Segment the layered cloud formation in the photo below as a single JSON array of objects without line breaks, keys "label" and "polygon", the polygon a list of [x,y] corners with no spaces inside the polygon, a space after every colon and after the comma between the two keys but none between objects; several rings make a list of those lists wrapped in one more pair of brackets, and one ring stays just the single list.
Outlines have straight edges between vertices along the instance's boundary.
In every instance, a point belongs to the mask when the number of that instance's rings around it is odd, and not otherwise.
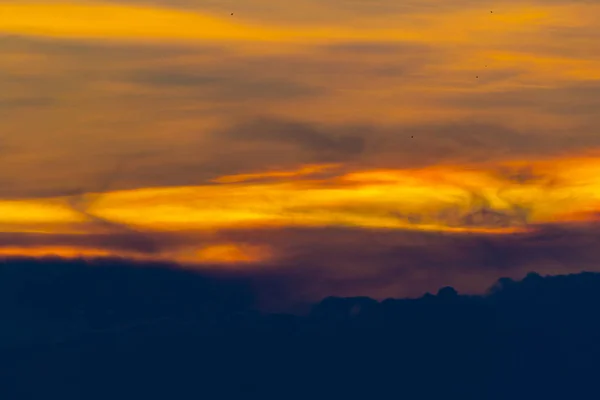
[{"label": "layered cloud formation", "polygon": [[165,258],[200,268],[228,268],[293,274],[310,295],[335,294],[410,295],[450,284],[463,291],[478,291],[500,275],[519,276],[532,269],[545,273],[595,269],[600,257],[594,247],[600,201],[598,109],[600,96],[599,6],[592,1],[501,2],[490,5],[472,1],[299,1],[292,6],[273,1],[118,1],[106,2],[0,1],[0,230],[2,254],[117,255],[138,258]]}]

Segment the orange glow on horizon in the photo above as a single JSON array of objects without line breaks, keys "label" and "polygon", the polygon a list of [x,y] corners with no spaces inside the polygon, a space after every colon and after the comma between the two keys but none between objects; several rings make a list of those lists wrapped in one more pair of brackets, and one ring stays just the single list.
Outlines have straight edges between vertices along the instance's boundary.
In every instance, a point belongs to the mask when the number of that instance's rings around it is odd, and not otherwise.
[{"label": "orange glow on horizon", "polygon": [[[292,171],[264,175],[284,179],[255,183],[245,181],[248,175],[224,179],[229,183],[205,186],[143,189],[104,193],[88,212],[101,219],[148,231],[217,231],[223,229],[281,228],[296,226],[312,227],[347,226],[369,229],[386,229],[495,234],[526,232],[529,224],[580,221],[586,214],[590,219],[600,208],[600,158],[572,158],[561,160],[547,160],[530,166],[534,176],[525,182],[510,181],[496,174],[494,169],[470,169],[439,166],[415,170],[377,170],[348,172],[315,181]],[[11,223],[33,230],[39,222],[57,222],[70,229],[81,229],[86,218],[71,212],[66,201],[59,207],[60,199],[0,202],[0,208],[11,214]],[[217,244],[172,255],[174,259],[205,263],[241,263],[267,261],[271,256],[267,250],[246,247],[232,243]],[[528,208],[527,221],[518,218],[515,207]],[[308,167],[297,171],[316,171],[320,168]],[[298,182],[284,180],[294,175]],[[60,254],[69,254],[69,250],[59,249]],[[546,182],[557,181],[553,186]]]},{"label": "orange glow on horizon", "polygon": [[108,251],[96,249],[84,248],[70,248],[57,246],[57,247],[42,246],[34,247],[29,247],[10,246],[6,247],[0,247],[0,256],[11,257],[27,256],[30,257],[38,257],[57,256],[67,258],[92,257],[106,257],[115,256],[115,254]]},{"label": "orange glow on horizon", "polygon": [[269,259],[269,255],[266,249],[254,247],[237,245],[230,243],[229,244],[225,243],[206,247],[196,252],[195,256],[190,258],[190,261],[204,263],[229,264],[234,264],[255,263],[268,260]]}]

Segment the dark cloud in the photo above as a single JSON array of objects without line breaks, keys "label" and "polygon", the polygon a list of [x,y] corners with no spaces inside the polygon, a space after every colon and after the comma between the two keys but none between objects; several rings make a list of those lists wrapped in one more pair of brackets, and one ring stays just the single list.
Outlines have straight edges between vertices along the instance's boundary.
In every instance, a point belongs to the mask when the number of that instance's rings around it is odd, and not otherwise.
[{"label": "dark cloud", "polygon": [[[256,266],[256,270],[275,271],[282,280],[278,287],[290,296],[302,300],[310,300],[329,294],[345,296],[367,295],[379,298],[399,296],[416,296],[449,283],[463,292],[476,293],[485,290],[489,282],[501,276],[519,277],[532,270],[542,273],[571,273],[583,270],[598,270],[600,254],[592,243],[600,237],[600,229],[595,223],[584,225],[554,224],[531,226],[529,232],[509,234],[396,231],[346,228],[253,230],[252,234],[242,231],[220,233],[224,239],[252,243],[267,243],[282,255],[273,265]],[[292,277],[288,282],[284,278],[289,270]]]},{"label": "dark cloud", "polygon": [[473,121],[465,120],[447,123],[424,124],[385,129],[384,133],[380,134],[373,138],[371,149],[378,157],[372,156],[373,160],[379,159],[381,164],[401,167],[422,166],[450,162],[486,162],[508,160],[518,160],[528,156],[540,157],[557,156],[587,151],[600,145],[600,137],[589,132],[578,132],[575,136],[572,129],[517,129],[506,126],[499,122],[480,119]]},{"label": "dark cloud", "polygon": [[311,81],[318,82],[322,87],[335,89],[340,87],[338,82],[344,86],[366,83],[366,76],[405,79],[410,76],[412,78],[423,71],[424,67],[437,64],[442,60],[452,56],[451,51],[442,47],[407,41],[391,43],[363,42],[351,42],[309,46],[306,50],[310,51],[310,56],[303,54],[263,55],[250,57],[238,57],[231,60],[233,64],[243,65],[245,70],[257,73],[268,71],[278,75],[282,74],[287,79],[299,77],[311,77]]},{"label": "dark cloud", "polygon": [[85,60],[91,62],[98,62],[105,66],[109,65],[114,66],[126,60],[148,61],[193,54],[212,56],[224,55],[229,53],[228,49],[216,44],[200,43],[189,44],[183,43],[168,43],[170,44],[129,42],[123,43],[117,41],[89,40],[82,41],[81,39],[41,37],[13,35],[2,39],[3,53],[8,54],[41,54],[54,57],[60,57],[64,60],[69,59]]},{"label": "dark cloud", "polygon": [[158,71],[137,71],[131,75],[130,81],[153,87],[188,89],[190,94],[190,99],[199,100],[231,101],[236,102],[247,99],[258,100],[280,100],[319,95],[323,94],[323,90],[313,86],[299,84],[292,81],[268,77],[260,74],[250,76],[241,69],[224,68],[220,71],[215,70],[197,71],[179,71],[175,68]]},{"label": "dark cloud", "polygon": [[[561,115],[593,115],[600,106],[600,81],[592,80],[550,88],[526,88],[496,92],[464,94],[452,96],[447,100],[453,104],[475,109],[514,108],[527,109]],[[485,72],[480,76],[485,79]]]},{"label": "dark cloud", "polygon": [[[600,237],[600,228],[596,223],[576,224],[528,225],[528,231],[510,234],[443,232],[427,232],[415,230],[383,230],[346,227],[330,228],[233,229],[205,234],[198,232],[146,232],[142,235],[121,231],[84,235],[23,233],[5,233],[0,236],[0,247],[21,247],[56,246],[87,249],[102,249],[119,254],[144,254],[160,259],[161,255],[191,246],[199,247],[222,243],[237,243],[251,245],[268,246],[275,251],[275,259],[233,269],[238,273],[249,278],[263,289],[264,301],[293,305],[315,300],[326,295],[366,295],[378,298],[401,296],[416,296],[449,284],[466,293],[480,293],[494,280],[502,276],[517,278],[532,270],[542,273],[572,273],[584,270],[597,271],[600,264],[600,253],[594,244]],[[223,267],[188,263],[187,268],[219,271]]]},{"label": "dark cloud", "polygon": [[168,71],[136,72],[133,76],[133,80],[139,82],[151,85],[161,86],[200,87],[222,83],[226,80],[221,77],[213,75],[204,75],[198,74],[173,71],[166,70]]},{"label": "dark cloud", "polygon": [[496,168],[494,172],[498,177],[511,183],[519,184],[540,183],[544,182],[549,183],[552,179],[544,174],[535,171],[532,166],[528,165],[522,166],[501,166]]},{"label": "dark cloud", "polygon": [[328,129],[311,123],[268,118],[259,118],[254,120],[236,125],[223,132],[217,134],[237,141],[258,142],[271,142],[289,144],[308,152],[313,156],[322,159],[328,159],[347,158],[359,155],[364,152],[366,144],[365,132],[355,133],[351,131],[359,129]]},{"label": "dark cloud", "polygon": [[78,235],[64,234],[42,234],[34,233],[2,232],[0,235],[0,247],[13,247],[34,248],[42,246],[64,246],[78,250],[92,249],[116,252],[136,253],[150,255],[158,253],[160,249],[168,246],[168,241],[159,244],[150,238],[150,234],[142,234],[114,232],[99,234]]},{"label": "dark cloud", "polygon": [[428,56],[437,51],[433,46],[421,43],[411,42],[347,42],[325,45],[320,47],[324,52],[335,56],[352,54],[353,55],[377,56],[378,55],[393,55],[401,57],[407,54],[411,55]]},{"label": "dark cloud", "polygon": [[[214,273],[222,272],[248,280],[256,290],[258,303],[271,308],[299,307],[329,295],[346,296],[367,295],[381,300],[388,297],[417,297],[428,291],[433,292],[444,285],[451,285],[461,292],[474,294],[484,292],[492,282],[501,277],[519,278],[531,271],[547,274],[576,273],[584,270],[599,271],[600,253],[594,245],[600,237],[600,228],[594,224],[575,226],[554,224],[542,226],[533,226],[530,232],[517,234],[433,233],[414,231],[393,231],[340,228],[306,229],[255,229],[251,232],[238,230],[218,233],[217,237],[205,237],[205,243],[218,243],[219,239],[251,244],[267,244],[273,247],[279,255],[276,260],[232,269],[210,264],[186,264],[184,267]],[[122,234],[100,235],[46,235],[29,234],[4,234],[0,236],[0,246],[14,246],[63,245],[102,248],[117,252],[153,254],[160,258],[160,253],[131,236]],[[158,234],[153,237],[161,244],[160,250],[172,250],[184,245],[202,243],[202,235],[197,235],[191,241],[190,236],[174,234]]]},{"label": "dark cloud", "polygon": [[[525,157],[540,157],[568,155],[600,147],[600,138],[592,126],[573,135],[573,131],[564,129],[544,130],[518,130],[503,126],[501,122],[475,121],[462,121],[392,126],[379,126],[371,124],[322,124],[300,119],[289,119],[268,116],[248,119],[237,118],[222,128],[215,128],[208,136],[204,132],[197,134],[199,141],[190,140],[183,149],[164,149],[152,159],[138,162],[122,174],[112,187],[116,190],[146,187],[208,184],[219,176],[263,171],[275,167],[292,170],[303,164],[311,163],[344,162],[355,167],[416,168],[447,163],[474,163],[521,159]],[[48,157],[46,163],[54,167],[36,171],[36,179],[18,179],[18,174],[3,175],[2,197],[14,198],[71,194],[76,185],[56,176],[58,170],[64,175],[75,165],[86,165],[82,159],[71,160],[68,164],[59,157]],[[505,171],[492,171],[497,175],[515,182],[526,180],[526,171]],[[93,160],[111,169],[115,158],[100,154],[93,158],[87,156],[86,161]],[[91,175],[85,176],[87,191],[98,191],[96,187],[89,186]],[[538,177],[551,185],[553,177]],[[17,171],[23,166],[15,162],[12,170]],[[7,159],[4,165],[12,165]]]},{"label": "dark cloud", "polygon": [[[573,136],[571,130],[518,130],[504,126],[500,123],[465,121],[430,124],[418,124],[392,127],[363,124],[319,124],[307,121],[269,117],[261,117],[255,119],[243,120],[212,132],[212,156],[202,161],[190,161],[182,164],[176,179],[171,173],[173,182],[193,181],[197,183],[207,183],[218,176],[261,171],[272,166],[293,169],[302,164],[317,162],[350,162],[361,167],[414,168],[446,163],[473,163],[521,159],[525,157],[545,157],[584,152],[600,145],[600,138],[592,134],[593,130]],[[528,179],[526,170],[518,171],[499,168],[494,173],[511,181]],[[537,177],[550,185],[555,177]]]},{"label": "dark cloud", "polygon": [[[472,163],[520,159],[529,156],[555,156],[584,151],[600,146],[600,137],[582,132],[573,137],[571,130],[517,130],[498,123],[483,121],[462,121],[396,126],[381,126],[364,124],[348,125],[318,124],[296,120],[264,117],[232,125],[225,130],[215,131],[213,135],[217,142],[251,144],[253,150],[244,149],[244,159],[235,155],[235,146],[229,147],[230,155],[214,161],[218,164],[228,164],[228,159],[239,166],[230,171],[243,172],[245,168],[256,171],[262,165],[283,165],[319,161],[323,162],[350,161],[361,163],[364,167],[381,166],[392,168],[404,168],[421,167],[443,163],[467,162]],[[277,144],[285,144],[292,147],[285,155],[268,149]],[[298,149],[295,153],[293,147]]]}]

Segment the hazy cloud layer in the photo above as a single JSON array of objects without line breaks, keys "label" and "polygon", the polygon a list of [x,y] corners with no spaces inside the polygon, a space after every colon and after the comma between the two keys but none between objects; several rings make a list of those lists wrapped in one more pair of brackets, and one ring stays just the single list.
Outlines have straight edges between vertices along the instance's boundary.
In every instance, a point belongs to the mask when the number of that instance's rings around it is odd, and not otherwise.
[{"label": "hazy cloud layer", "polygon": [[534,88],[526,81],[532,67],[530,61],[502,66],[489,57],[461,72],[461,58],[479,48],[451,48],[434,43],[377,43],[353,42],[307,47],[292,51],[268,54],[209,44],[177,46],[27,39],[4,38],[10,57],[3,58],[7,91],[0,104],[4,140],[18,151],[2,161],[13,166],[4,193],[8,196],[29,195],[50,190],[39,187],[40,182],[63,186],[65,179],[83,182],[111,168],[117,158],[133,152],[153,152],[154,158],[124,177],[130,186],[182,184],[209,180],[219,175],[277,165],[284,167],[308,162],[355,161],[392,167],[431,164],[452,160],[519,157],[525,155],[552,155],[596,146],[595,79],[547,80],[545,88]]},{"label": "hazy cloud layer", "polygon": [[[313,301],[328,295],[367,295],[382,299],[387,297],[418,296],[428,291],[433,292],[445,285],[451,285],[461,292],[480,293],[487,289],[490,282],[505,276],[519,279],[532,270],[544,274],[571,273],[583,270],[599,271],[600,254],[593,244],[600,238],[597,224],[575,226],[563,225],[537,226],[529,233],[510,235],[431,233],[404,231],[385,231],[344,228],[313,229],[255,230],[251,233],[244,231],[224,231],[216,237],[204,235],[149,234],[165,251],[194,243],[209,245],[225,240],[254,245],[266,244],[275,248],[282,256],[273,261],[234,267],[234,273],[254,277],[264,288],[265,296],[284,296],[287,291],[290,302]],[[5,234],[0,237],[0,248],[12,247],[61,246],[75,248],[100,248],[119,254],[150,254],[154,251],[132,236],[115,234],[82,236],[74,235]],[[223,265],[208,264],[189,264],[189,268],[208,270],[223,270]]]}]

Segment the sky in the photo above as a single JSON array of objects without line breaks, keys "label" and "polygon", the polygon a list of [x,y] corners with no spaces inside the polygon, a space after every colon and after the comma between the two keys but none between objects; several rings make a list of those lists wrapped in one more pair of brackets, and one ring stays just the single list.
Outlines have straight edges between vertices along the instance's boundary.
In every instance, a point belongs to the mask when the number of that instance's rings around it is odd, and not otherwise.
[{"label": "sky", "polygon": [[0,0],[0,255],[112,256],[179,261],[184,267],[269,272],[289,276],[306,298],[324,295],[416,296],[449,284],[464,292],[481,292],[499,276],[522,277],[526,272],[559,273],[600,270],[599,229],[600,197],[600,2],[593,0],[482,1],[466,0],[299,0],[289,3],[273,0],[172,0],[54,1]]}]

